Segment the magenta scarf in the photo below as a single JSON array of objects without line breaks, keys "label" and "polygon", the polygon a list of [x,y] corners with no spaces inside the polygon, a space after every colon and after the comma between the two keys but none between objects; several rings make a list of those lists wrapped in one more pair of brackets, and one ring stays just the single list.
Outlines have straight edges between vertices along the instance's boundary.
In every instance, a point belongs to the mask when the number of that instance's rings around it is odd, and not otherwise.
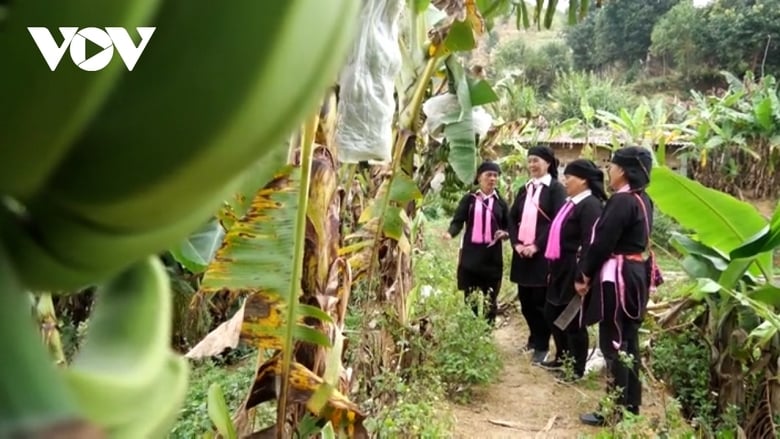
[{"label": "magenta scarf", "polygon": [[[471,237],[471,242],[477,244],[488,244],[492,242],[493,237],[492,224],[491,220],[494,200],[494,196],[486,196],[478,192],[475,196],[475,205],[473,211],[473,225]],[[485,204],[485,198],[487,198],[487,204]],[[487,215],[485,213],[486,209]]]},{"label": "magenta scarf", "polygon": [[560,258],[561,254],[561,231],[563,226],[573,210],[574,206],[573,201],[569,200],[557,214],[553,220],[549,234],[548,242],[544,257],[549,260],[556,260]]}]

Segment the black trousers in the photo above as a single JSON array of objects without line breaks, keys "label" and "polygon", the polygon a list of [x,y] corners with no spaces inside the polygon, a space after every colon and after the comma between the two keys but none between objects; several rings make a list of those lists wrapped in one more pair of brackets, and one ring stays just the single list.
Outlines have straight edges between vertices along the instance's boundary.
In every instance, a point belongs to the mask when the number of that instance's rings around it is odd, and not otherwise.
[{"label": "black trousers", "polygon": [[482,292],[482,301],[484,305],[485,315],[487,322],[492,326],[495,322],[497,311],[497,299],[501,284],[501,280],[500,279],[496,281],[482,283],[479,285],[471,286],[465,289],[464,290],[464,298],[467,304],[470,304],[475,315],[479,316],[479,305],[478,300],[474,300],[475,298],[471,297],[472,293],[478,290]]},{"label": "black trousers", "polygon": [[546,301],[547,286],[535,287],[530,287],[518,285],[518,295],[521,306],[521,310],[530,331],[528,342],[536,351],[548,351],[551,332],[550,328],[545,318],[544,309]]},{"label": "black trousers", "polygon": [[[640,358],[638,332],[642,321],[627,317],[622,309],[618,309],[614,284],[610,283],[602,283],[604,306],[604,318],[599,324],[599,345],[612,378],[608,382],[607,391],[611,392],[619,387],[620,391],[617,403],[632,412],[638,415],[642,397],[642,388],[639,376],[640,368]],[[620,346],[614,345],[620,338]]]},{"label": "black trousers", "polygon": [[551,331],[556,348],[556,352],[555,359],[562,361],[567,357],[571,357],[574,362],[574,371],[576,375],[583,376],[585,371],[588,351],[589,339],[586,327],[580,327],[578,319],[576,317],[563,331],[553,324],[566,307],[566,305],[557,305],[547,302],[545,306],[545,316]]}]

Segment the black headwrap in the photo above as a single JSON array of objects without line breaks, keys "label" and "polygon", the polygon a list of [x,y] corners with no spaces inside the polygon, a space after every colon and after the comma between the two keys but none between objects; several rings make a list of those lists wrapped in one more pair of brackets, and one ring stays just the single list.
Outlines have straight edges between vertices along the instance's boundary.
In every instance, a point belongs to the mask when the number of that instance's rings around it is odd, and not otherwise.
[{"label": "black headwrap", "polygon": [[653,160],[651,152],[645,148],[636,146],[629,146],[621,148],[614,152],[611,161],[623,169],[629,184],[632,190],[640,190],[645,188],[650,182],[650,173],[652,169]]},{"label": "black headwrap", "polygon": [[478,180],[480,175],[485,172],[489,171],[493,171],[499,174],[501,173],[500,166],[496,163],[488,160],[481,163],[477,170],[475,179],[474,184],[478,184]]},{"label": "black headwrap", "polygon": [[578,177],[586,180],[588,187],[594,196],[603,201],[607,199],[606,193],[604,187],[604,173],[595,163],[590,160],[584,159],[578,159],[571,162],[565,167],[564,174]]},{"label": "black headwrap", "polygon": [[536,156],[544,160],[549,163],[549,167],[548,172],[554,179],[558,179],[558,166],[559,162],[555,157],[552,149],[546,146],[534,146],[530,148],[529,147],[527,155],[530,156]]}]

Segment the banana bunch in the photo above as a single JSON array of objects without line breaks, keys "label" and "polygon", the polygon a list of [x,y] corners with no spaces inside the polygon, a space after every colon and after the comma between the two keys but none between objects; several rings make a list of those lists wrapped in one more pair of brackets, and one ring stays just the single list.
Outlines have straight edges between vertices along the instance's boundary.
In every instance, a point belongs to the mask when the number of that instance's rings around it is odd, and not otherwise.
[{"label": "banana bunch", "polygon": [[[17,200],[23,209],[2,208],[2,239],[13,253],[16,271],[27,287],[44,290],[73,289],[109,278],[133,261],[176,244],[209,218],[242,181],[253,164],[260,162],[271,168],[283,164],[287,156],[284,141],[306,114],[314,109],[326,86],[334,80],[352,37],[359,2],[352,0],[300,0],[272,2],[237,0],[221,7],[207,0],[72,0],[65,2],[22,0],[12,3],[0,34],[0,57],[7,68],[0,89],[0,192]],[[65,52],[54,72],[49,69],[26,27],[45,26],[56,35],[58,26],[94,26],[107,24],[129,28],[146,25],[155,29],[132,71],[127,71],[117,55],[108,68],[96,72],[82,71]]]},{"label": "banana bunch", "polygon": [[95,311],[90,317],[89,332],[81,348],[69,367],[63,370],[63,376],[77,403],[88,420],[103,427],[113,437],[159,437],[169,428],[186,393],[188,369],[184,358],[174,354],[169,347],[172,317],[170,284],[164,267],[157,257],[148,257],[111,280],[98,293]]},{"label": "banana bunch", "polygon": [[[287,160],[285,138],[315,106],[327,86],[334,81],[353,37],[360,1],[351,0],[234,0],[224,4],[203,0],[18,0],[10,3],[0,27],[0,61],[4,70],[0,86],[0,353],[0,434],[77,419],[114,437],[161,438],[176,415],[187,385],[187,363],[169,350],[171,302],[167,276],[152,255],[175,245],[212,216],[222,202],[260,165],[270,176]],[[71,291],[92,284],[100,287],[86,342],[70,367],[54,370],[30,323],[25,291]],[[132,70],[127,69],[113,39],[99,44],[114,57],[102,70],[89,69],[79,51],[104,28],[125,28],[137,47],[140,34],[147,40]],[[29,27],[49,29],[51,39],[35,37]]]}]

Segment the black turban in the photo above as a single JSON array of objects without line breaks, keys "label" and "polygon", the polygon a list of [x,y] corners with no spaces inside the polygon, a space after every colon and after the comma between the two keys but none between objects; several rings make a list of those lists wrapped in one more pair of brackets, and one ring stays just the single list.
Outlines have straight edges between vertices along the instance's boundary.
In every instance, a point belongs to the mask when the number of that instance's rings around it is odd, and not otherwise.
[{"label": "black turban", "polygon": [[632,190],[640,190],[645,188],[650,182],[650,174],[653,163],[652,153],[646,148],[634,146],[629,146],[621,148],[614,152],[612,157],[611,162],[621,167],[624,171],[629,184]]},{"label": "black turban", "polygon": [[493,171],[499,174],[501,173],[500,167],[497,163],[490,161],[483,161],[479,166],[477,170],[475,179],[474,184],[478,184],[478,179],[481,174],[489,171]]},{"label": "black turban", "polygon": [[581,178],[586,181],[589,189],[590,189],[594,196],[603,201],[607,199],[606,193],[604,187],[604,173],[594,162],[584,159],[578,159],[569,163],[564,170],[564,175],[570,175]]},{"label": "black turban", "polygon": [[529,149],[527,155],[530,156],[536,156],[546,161],[550,165],[548,171],[553,178],[558,179],[558,161],[555,157],[552,149],[546,146],[535,146],[530,148]]}]

